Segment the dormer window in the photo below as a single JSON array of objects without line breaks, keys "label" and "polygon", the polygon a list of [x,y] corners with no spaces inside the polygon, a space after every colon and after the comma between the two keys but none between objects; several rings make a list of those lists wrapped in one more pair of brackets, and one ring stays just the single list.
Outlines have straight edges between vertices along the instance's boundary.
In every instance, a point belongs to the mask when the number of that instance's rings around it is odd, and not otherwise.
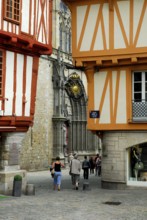
[{"label": "dormer window", "polygon": [[5,18],[13,21],[18,22],[20,21],[20,0],[6,0],[5,3]]}]

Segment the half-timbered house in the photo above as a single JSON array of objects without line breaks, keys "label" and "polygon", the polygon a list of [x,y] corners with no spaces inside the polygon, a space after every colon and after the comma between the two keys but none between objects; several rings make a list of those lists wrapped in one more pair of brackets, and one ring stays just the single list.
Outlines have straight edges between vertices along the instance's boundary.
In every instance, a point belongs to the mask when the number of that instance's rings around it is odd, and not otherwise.
[{"label": "half-timbered house", "polygon": [[140,186],[147,186],[147,133],[147,35],[146,29],[147,17],[147,0],[64,0],[71,10],[72,16],[72,53],[75,65],[84,68],[88,81],[88,128],[102,138],[103,148],[102,171],[102,186],[109,188],[123,188],[129,185]]},{"label": "half-timbered house", "polygon": [[0,192],[5,192],[9,193],[12,189],[12,185],[13,177],[16,172],[24,176],[25,176],[25,171],[19,170],[19,154],[21,146],[21,142],[24,137],[25,133],[33,123],[35,110],[35,104],[39,57],[40,55],[45,54],[50,55],[52,51],[51,43],[52,7],[52,1],[46,0],[0,0],[0,170],[1,168],[0,177]]}]

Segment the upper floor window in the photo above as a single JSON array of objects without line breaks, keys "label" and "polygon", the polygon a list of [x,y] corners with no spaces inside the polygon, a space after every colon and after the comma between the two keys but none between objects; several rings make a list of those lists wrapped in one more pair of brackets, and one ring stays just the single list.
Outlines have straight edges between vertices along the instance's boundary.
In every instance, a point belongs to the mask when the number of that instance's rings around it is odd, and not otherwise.
[{"label": "upper floor window", "polygon": [[1,50],[0,53],[0,97],[2,94],[2,83],[3,73],[2,75],[3,69],[3,54]]},{"label": "upper floor window", "polygon": [[62,2],[60,2],[60,10],[64,12],[67,12],[68,9],[66,5]]},{"label": "upper floor window", "polygon": [[14,21],[19,22],[20,20],[20,0],[6,0],[5,3],[5,18],[10,19]]},{"label": "upper floor window", "polygon": [[60,28],[60,46],[61,50],[67,53],[71,53],[71,35],[70,30],[66,29],[63,29],[61,26]]},{"label": "upper floor window", "polygon": [[59,24],[60,32],[60,47],[63,52],[67,53],[71,53],[71,19],[70,12],[69,10],[63,2],[61,2],[60,5],[60,20]]},{"label": "upper floor window", "polygon": [[136,103],[137,102],[147,101],[147,71],[136,71],[138,72],[134,72],[133,75],[133,99]]},{"label": "upper floor window", "polygon": [[135,71],[133,74],[133,92],[132,90],[133,98],[132,106],[133,120],[142,121],[147,121],[147,71]]}]

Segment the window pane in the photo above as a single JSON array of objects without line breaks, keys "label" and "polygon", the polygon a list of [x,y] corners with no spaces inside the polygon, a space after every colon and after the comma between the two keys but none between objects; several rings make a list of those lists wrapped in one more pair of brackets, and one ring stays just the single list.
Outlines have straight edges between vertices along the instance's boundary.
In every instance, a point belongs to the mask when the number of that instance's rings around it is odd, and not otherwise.
[{"label": "window pane", "polygon": [[142,81],[142,73],[140,72],[135,72],[134,75],[134,79],[135,83],[137,81]]},{"label": "window pane", "polygon": [[147,81],[147,72],[145,72],[145,81]]},{"label": "window pane", "polygon": [[140,93],[134,93],[134,100],[135,102],[139,102],[142,101],[142,94]]},{"label": "window pane", "polygon": [[142,91],[142,84],[140,83],[134,83],[134,92]]},{"label": "window pane", "polygon": [[147,93],[147,81],[145,84],[145,90]]},{"label": "window pane", "polygon": [[12,6],[12,0],[7,0],[7,3],[5,4]]},{"label": "window pane", "polygon": [[8,12],[7,11],[7,16],[8,18],[12,18],[12,13]]},{"label": "window pane", "polygon": [[6,8],[5,6],[6,10],[5,13],[6,17],[12,19],[16,21],[19,21],[20,17],[20,0],[12,0],[14,1],[10,0],[7,0],[6,3]]}]

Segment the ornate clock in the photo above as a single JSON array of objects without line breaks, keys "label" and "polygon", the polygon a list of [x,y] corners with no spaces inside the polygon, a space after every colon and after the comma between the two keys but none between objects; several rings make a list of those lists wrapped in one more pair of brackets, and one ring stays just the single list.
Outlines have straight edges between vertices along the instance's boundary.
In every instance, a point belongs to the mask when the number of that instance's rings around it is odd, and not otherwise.
[{"label": "ornate clock", "polygon": [[75,72],[71,74],[68,79],[65,85],[66,90],[68,94],[74,101],[78,101],[83,95],[82,90],[82,86],[81,81],[79,75]]}]

